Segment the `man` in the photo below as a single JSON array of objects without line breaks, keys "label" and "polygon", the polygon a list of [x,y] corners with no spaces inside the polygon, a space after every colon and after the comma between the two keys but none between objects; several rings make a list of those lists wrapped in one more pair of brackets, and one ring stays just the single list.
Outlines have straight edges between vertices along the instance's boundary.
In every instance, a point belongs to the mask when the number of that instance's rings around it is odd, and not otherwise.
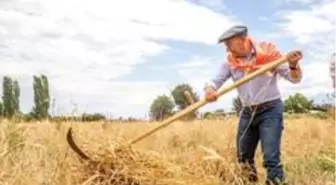
[{"label": "man", "polygon": [[[295,51],[285,55],[290,67],[284,66],[278,67],[271,72],[257,77],[237,88],[240,99],[243,105],[240,115],[238,126],[237,141],[237,149],[238,161],[243,167],[248,169],[248,177],[249,181],[254,182],[258,181],[254,158],[256,148],[259,140],[261,141],[261,146],[263,153],[263,164],[267,171],[267,179],[266,184],[281,184],[285,182],[284,172],[280,159],[280,146],[283,127],[283,115],[284,107],[277,84],[277,79],[278,75],[293,83],[299,83],[302,77],[300,67],[298,62],[302,57],[301,51]],[[220,70],[216,77],[206,84],[205,89],[205,94],[207,101],[216,101],[218,97],[217,90],[230,78],[236,81],[242,78],[247,74],[258,69],[264,64],[272,62],[281,57],[281,53],[276,48],[273,44],[265,42],[257,43],[247,35],[248,29],[244,26],[234,26],[223,33],[218,42],[225,44],[228,53],[227,62],[222,65]]]}]

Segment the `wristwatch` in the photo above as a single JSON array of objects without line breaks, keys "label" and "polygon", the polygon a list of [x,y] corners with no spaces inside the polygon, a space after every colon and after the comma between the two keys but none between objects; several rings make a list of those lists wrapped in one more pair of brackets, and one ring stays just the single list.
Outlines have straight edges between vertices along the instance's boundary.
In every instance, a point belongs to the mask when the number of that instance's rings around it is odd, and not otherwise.
[{"label": "wristwatch", "polygon": [[299,69],[299,65],[298,64],[295,66],[291,66],[289,65],[290,70],[298,70]]}]

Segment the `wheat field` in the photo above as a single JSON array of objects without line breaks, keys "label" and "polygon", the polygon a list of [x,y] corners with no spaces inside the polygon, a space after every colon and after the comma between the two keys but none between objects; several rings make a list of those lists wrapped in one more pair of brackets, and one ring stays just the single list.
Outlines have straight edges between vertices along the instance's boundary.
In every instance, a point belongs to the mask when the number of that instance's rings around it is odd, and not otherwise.
[{"label": "wheat field", "polygon": [[[74,185],[81,184],[85,185],[104,184],[133,184],[180,185],[217,185],[221,184],[234,185],[244,184],[244,177],[240,175],[240,169],[237,165],[236,158],[235,138],[237,123],[237,118],[233,117],[222,120],[201,120],[186,122],[176,122],[139,142],[134,145],[131,150],[115,152],[115,148],[155,126],[155,124],[142,123],[80,123],[72,122],[54,123],[50,122],[24,123],[18,123],[3,121],[0,125],[0,185]],[[282,146],[282,159],[289,184],[308,185],[326,185],[335,183],[335,119],[321,119],[310,116],[300,116],[292,118],[286,118]],[[101,165],[86,163],[75,154],[69,147],[66,141],[66,132],[72,125],[74,139],[79,146],[90,156],[101,161]],[[258,145],[256,160],[260,180],[259,184],[264,184],[265,178],[265,171],[262,165],[262,158],[260,145]]]}]

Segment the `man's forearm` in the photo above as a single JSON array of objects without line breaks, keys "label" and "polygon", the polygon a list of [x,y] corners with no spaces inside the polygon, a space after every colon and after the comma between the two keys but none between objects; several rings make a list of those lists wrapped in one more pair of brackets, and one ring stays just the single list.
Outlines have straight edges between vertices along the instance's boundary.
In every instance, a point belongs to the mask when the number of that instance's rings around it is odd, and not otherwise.
[{"label": "man's forearm", "polygon": [[296,67],[291,67],[290,70],[289,74],[291,78],[292,79],[296,81],[299,81],[300,80],[302,76],[302,72],[300,67],[298,66]]}]

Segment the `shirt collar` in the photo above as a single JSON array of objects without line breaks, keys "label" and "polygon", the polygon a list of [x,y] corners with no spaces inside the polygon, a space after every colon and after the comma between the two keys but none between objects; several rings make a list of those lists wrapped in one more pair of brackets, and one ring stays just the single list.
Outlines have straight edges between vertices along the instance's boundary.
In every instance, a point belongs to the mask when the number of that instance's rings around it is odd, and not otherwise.
[{"label": "shirt collar", "polygon": [[256,49],[254,45],[252,45],[252,48],[250,54],[245,57],[246,61],[247,60],[253,59],[251,58],[254,57],[256,54]]}]

